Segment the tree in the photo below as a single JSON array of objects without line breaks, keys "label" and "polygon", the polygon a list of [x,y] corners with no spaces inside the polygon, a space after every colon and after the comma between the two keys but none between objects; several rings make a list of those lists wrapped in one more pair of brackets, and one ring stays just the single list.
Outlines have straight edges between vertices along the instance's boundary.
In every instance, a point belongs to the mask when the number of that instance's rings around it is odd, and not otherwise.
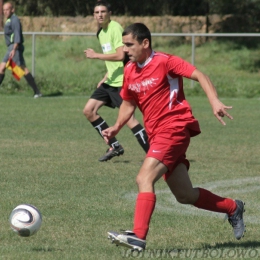
[{"label": "tree", "polygon": [[3,0],[0,0],[0,29],[3,30]]},{"label": "tree", "polygon": [[[234,20],[223,24],[222,32],[248,32],[258,32],[260,27],[260,0],[191,0],[193,1],[187,0],[142,0],[144,1],[136,0],[127,1],[125,0],[109,0],[112,6],[112,11],[114,15],[145,16],[160,16],[167,15],[192,16],[203,15],[209,28],[209,14],[215,14],[224,15],[231,14]],[[93,7],[97,0],[69,0],[65,1],[61,0],[14,0],[16,7],[16,13],[21,16],[25,15],[34,16],[85,16],[93,14]]]}]

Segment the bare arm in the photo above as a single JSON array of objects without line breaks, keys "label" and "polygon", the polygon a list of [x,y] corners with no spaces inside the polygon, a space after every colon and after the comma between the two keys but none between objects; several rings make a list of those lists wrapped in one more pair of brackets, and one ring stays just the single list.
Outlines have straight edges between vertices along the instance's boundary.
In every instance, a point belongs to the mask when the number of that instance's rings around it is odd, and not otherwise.
[{"label": "bare arm", "polygon": [[17,49],[19,44],[18,43],[14,43],[13,50],[10,52],[9,57],[10,58],[12,59],[14,57],[15,53],[15,52]]},{"label": "bare arm", "polygon": [[108,72],[107,72],[101,81],[98,83],[97,87],[98,89],[101,85],[102,84],[105,82],[108,76]]},{"label": "bare arm", "polygon": [[108,128],[101,132],[103,136],[105,141],[108,143],[108,140],[115,136],[120,130],[128,121],[135,111],[136,105],[134,101],[126,101],[124,99],[120,107],[118,117],[116,122],[114,126]]},{"label": "bare arm", "polygon": [[218,98],[218,96],[216,90],[209,77],[197,69],[191,74],[191,79],[198,81],[203,89],[207,96],[211,106],[214,114],[219,121],[224,125],[226,125],[227,124],[223,121],[222,117],[226,116],[230,119],[234,119],[233,118],[227,111],[227,110],[232,108],[232,106],[225,106]]},{"label": "bare arm", "polygon": [[92,49],[88,48],[90,49],[84,50],[86,57],[86,58],[93,59],[97,59],[107,61],[123,61],[125,56],[124,52],[123,51],[123,46],[117,48],[115,53],[109,54],[97,53]]},{"label": "bare arm", "polygon": [[15,53],[18,48],[19,45],[22,41],[22,36],[21,38],[22,33],[22,29],[21,24],[18,18],[16,17],[15,16],[11,23],[11,25],[13,32],[13,36],[12,40],[14,44],[13,45],[13,50],[10,52],[9,57],[12,58],[14,57]]}]

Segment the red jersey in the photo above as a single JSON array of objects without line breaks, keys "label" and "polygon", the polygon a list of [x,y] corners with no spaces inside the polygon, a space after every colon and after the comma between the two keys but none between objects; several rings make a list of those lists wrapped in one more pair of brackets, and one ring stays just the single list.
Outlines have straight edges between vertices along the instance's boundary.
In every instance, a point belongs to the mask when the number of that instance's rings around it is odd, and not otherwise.
[{"label": "red jersey", "polygon": [[142,113],[146,131],[150,140],[156,133],[172,129],[177,126],[186,126],[190,131],[190,135],[194,136],[200,133],[198,121],[193,117],[191,108],[188,102],[186,101],[183,89],[183,77],[190,78],[196,67],[185,61],[179,57],[160,52],[152,52],[151,56],[142,64],[128,62],[124,70],[124,80],[122,89],[120,93],[123,100],[134,100]]}]

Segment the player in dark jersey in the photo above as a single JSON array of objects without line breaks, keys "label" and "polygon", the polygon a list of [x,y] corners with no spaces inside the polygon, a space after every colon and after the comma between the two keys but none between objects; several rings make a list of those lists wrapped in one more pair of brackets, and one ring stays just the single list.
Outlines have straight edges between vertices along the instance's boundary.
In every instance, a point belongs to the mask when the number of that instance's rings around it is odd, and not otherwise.
[{"label": "player in dark jersey", "polygon": [[133,231],[127,231],[120,233],[112,231],[108,232],[109,238],[118,245],[122,245],[139,250],[145,249],[150,220],[156,203],[156,198],[154,186],[157,180],[163,177],[177,201],[183,204],[190,204],[201,209],[227,214],[235,236],[239,240],[245,232],[245,226],[243,221],[244,203],[240,200],[235,200],[218,196],[203,188],[194,188],[188,174],[189,162],[186,158],[186,151],[190,142],[190,138],[200,133],[200,128],[197,120],[193,117],[191,108],[185,97],[183,89],[183,77],[198,81],[209,99],[214,115],[224,125],[223,116],[233,119],[226,110],[233,108],[223,104],[218,98],[215,88],[208,76],[189,63],[176,56],[160,52],[153,51],[151,44],[151,35],[149,30],[143,23],[136,23],[127,27],[123,33],[124,50],[130,59],[124,70],[124,82],[121,93],[123,102],[120,108],[118,118],[114,126],[103,131],[103,135],[106,141],[118,133],[128,119],[134,112],[135,108],[139,107],[143,115],[144,123],[149,139],[150,147],[143,164],[136,178],[139,192],[136,201]]},{"label": "player in dark jersey", "polygon": [[4,30],[5,41],[8,49],[0,65],[0,86],[5,76],[6,64],[10,58],[15,62],[16,66],[17,64],[24,72],[24,76],[26,80],[33,90],[34,92],[34,98],[42,97],[42,95],[35,82],[34,78],[26,66],[25,61],[23,56],[24,48],[23,42],[24,42],[22,30],[22,26],[19,19],[15,14],[15,10],[13,4],[10,2],[6,2],[3,6],[3,10],[6,20]]}]

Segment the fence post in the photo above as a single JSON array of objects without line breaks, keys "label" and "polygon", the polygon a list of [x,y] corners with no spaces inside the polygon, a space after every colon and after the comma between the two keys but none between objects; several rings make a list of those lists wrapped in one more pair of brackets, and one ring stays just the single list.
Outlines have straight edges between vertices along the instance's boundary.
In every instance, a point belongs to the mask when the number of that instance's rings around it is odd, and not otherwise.
[{"label": "fence post", "polygon": [[35,33],[32,33],[32,74],[34,78],[35,76],[35,37],[36,37]]},{"label": "fence post", "polygon": [[3,30],[3,4],[4,6],[3,0],[0,0],[0,30]]},{"label": "fence post", "polygon": [[[192,54],[191,61],[192,65],[195,65],[195,36],[196,35],[192,34]],[[194,86],[194,82],[195,81],[191,80],[191,88],[195,87]]]}]

